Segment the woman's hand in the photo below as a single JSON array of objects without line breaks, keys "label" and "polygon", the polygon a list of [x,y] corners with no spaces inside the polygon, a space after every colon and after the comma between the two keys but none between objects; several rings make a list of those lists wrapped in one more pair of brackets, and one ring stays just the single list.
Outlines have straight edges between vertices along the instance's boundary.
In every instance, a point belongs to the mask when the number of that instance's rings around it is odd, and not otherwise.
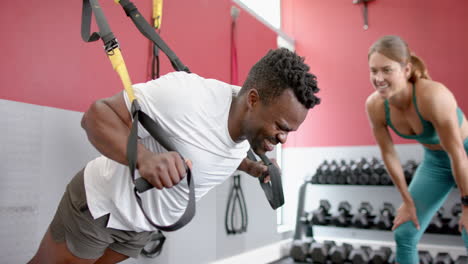
[{"label": "woman's hand", "polygon": [[393,222],[393,224],[392,231],[402,224],[409,221],[412,221],[417,229],[419,230],[420,228],[419,222],[417,218],[416,209],[414,203],[415,202],[404,202],[397,211],[397,214]]},{"label": "woman's hand", "polygon": [[463,228],[465,228],[466,229],[464,230],[468,232],[468,207],[466,206],[462,206],[462,213],[461,217],[459,221],[459,230],[461,234]]}]

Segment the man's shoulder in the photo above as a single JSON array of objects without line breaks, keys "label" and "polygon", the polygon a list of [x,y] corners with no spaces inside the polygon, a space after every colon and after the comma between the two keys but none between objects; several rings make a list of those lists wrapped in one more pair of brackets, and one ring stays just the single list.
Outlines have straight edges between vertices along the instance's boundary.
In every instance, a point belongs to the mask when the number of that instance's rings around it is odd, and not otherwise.
[{"label": "man's shoulder", "polygon": [[193,90],[211,88],[218,89],[221,87],[227,89],[231,89],[231,85],[218,79],[206,77],[201,76],[195,73],[189,73],[182,71],[177,71],[175,72],[171,72],[164,75],[154,81],[158,83],[170,85],[174,84],[180,87],[180,89],[191,89]]},{"label": "man's shoulder", "polygon": [[194,73],[191,73],[183,71],[175,71],[164,74],[158,79],[171,78],[187,79],[194,78],[203,78],[198,75]]},{"label": "man's shoulder", "polygon": [[185,111],[189,109],[192,111],[198,111],[202,108],[206,110],[217,109],[227,104],[232,97],[237,91],[234,86],[218,80],[205,78],[194,73],[178,72],[171,72],[156,79],[143,84],[139,84],[134,86],[138,90],[136,95],[162,107],[167,107],[176,106]]}]

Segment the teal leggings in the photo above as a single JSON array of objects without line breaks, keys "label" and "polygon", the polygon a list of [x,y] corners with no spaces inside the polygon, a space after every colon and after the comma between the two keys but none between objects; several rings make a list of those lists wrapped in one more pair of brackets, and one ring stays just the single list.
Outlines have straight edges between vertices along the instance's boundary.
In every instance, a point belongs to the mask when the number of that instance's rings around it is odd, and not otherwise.
[{"label": "teal leggings", "polygon": [[[396,243],[396,262],[400,264],[412,264],[419,263],[417,245],[434,215],[443,204],[449,194],[456,184],[452,173],[450,161],[448,154],[444,151],[440,150],[435,151],[424,148],[424,156],[423,160],[417,169],[409,186],[409,191],[415,203],[418,218],[420,225],[420,230],[416,229],[413,222],[407,222],[399,226],[394,232],[394,236]],[[463,228],[462,236],[465,246],[468,250],[468,235]],[[468,154],[468,137],[464,142],[465,149]]]}]

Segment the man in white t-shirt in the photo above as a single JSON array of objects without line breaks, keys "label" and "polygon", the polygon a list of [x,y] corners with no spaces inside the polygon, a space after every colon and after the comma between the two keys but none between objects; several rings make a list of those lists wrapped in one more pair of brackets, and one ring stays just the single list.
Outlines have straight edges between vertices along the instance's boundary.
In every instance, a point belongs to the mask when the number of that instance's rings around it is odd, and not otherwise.
[{"label": "man in white t-shirt", "polygon": [[[168,135],[168,139],[179,153],[166,151],[148,133],[143,127],[138,128],[137,167],[136,177],[142,177],[155,187],[141,195],[143,207],[151,220],[159,225],[169,225],[178,220],[186,208],[189,190],[185,179],[185,165],[181,155],[191,169],[195,185],[195,196],[197,201],[212,188],[226,180],[237,168],[259,178],[268,168],[261,163],[248,160],[246,154],[249,148],[259,155],[272,150],[277,143],[285,143],[289,132],[297,130],[306,117],[308,110],[321,102],[315,95],[318,91],[315,75],[308,73],[309,68],[301,57],[286,49],[280,48],[269,52],[253,66],[242,88],[184,72],[174,72],[146,83],[134,85],[135,94],[143,112],[156,121]],[[126,93],[122,92],[112,97],[96,101],[83,116],[82,124],[90,141],[103,155],[91,161],[70,182],[38,251],[29,263],[117,263],[129,257],[137,257],[156,228],[147,221],[135,199],[133,182],[127,166],[126,152],[131,123],[130,102]]]}]

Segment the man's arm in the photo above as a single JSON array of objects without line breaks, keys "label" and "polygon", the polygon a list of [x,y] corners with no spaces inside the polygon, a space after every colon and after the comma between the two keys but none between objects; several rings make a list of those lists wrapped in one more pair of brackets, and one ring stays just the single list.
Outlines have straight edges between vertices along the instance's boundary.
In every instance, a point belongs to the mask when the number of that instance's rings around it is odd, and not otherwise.
[{"label": "man's arm", "polygon": [[[88,139],[98,151],[107,157],[122,164],[127,165],[126,153],[127,145],[127,139],[130,133],[131,119],[130,113],[127,109],[122,93],[119,93],[111,97],[95,101],[84,115],[81,122],[81,125],[86,132]],[[144,154],[145,148],[139,144],[138,149],[139,154]]]},{"label": "man's arm", "polygon": [[[130,133],[131,121],[131,117],[124,100],[122,92],[111,97],[99,100],[93,103],[83,117],[81,123],[87,135],[89,140],[97,150],[107,157],[122,164],[127,165],[126,154],[128,137]],[[185,167],[179,154],[172,152],[157,154],[153,153],[140,143],[138,143],[137,160],[137,167],[141,176],[147,180],[154,186],[159,189],[165,187],[169,188],[178,183],[185,175]]]}]

